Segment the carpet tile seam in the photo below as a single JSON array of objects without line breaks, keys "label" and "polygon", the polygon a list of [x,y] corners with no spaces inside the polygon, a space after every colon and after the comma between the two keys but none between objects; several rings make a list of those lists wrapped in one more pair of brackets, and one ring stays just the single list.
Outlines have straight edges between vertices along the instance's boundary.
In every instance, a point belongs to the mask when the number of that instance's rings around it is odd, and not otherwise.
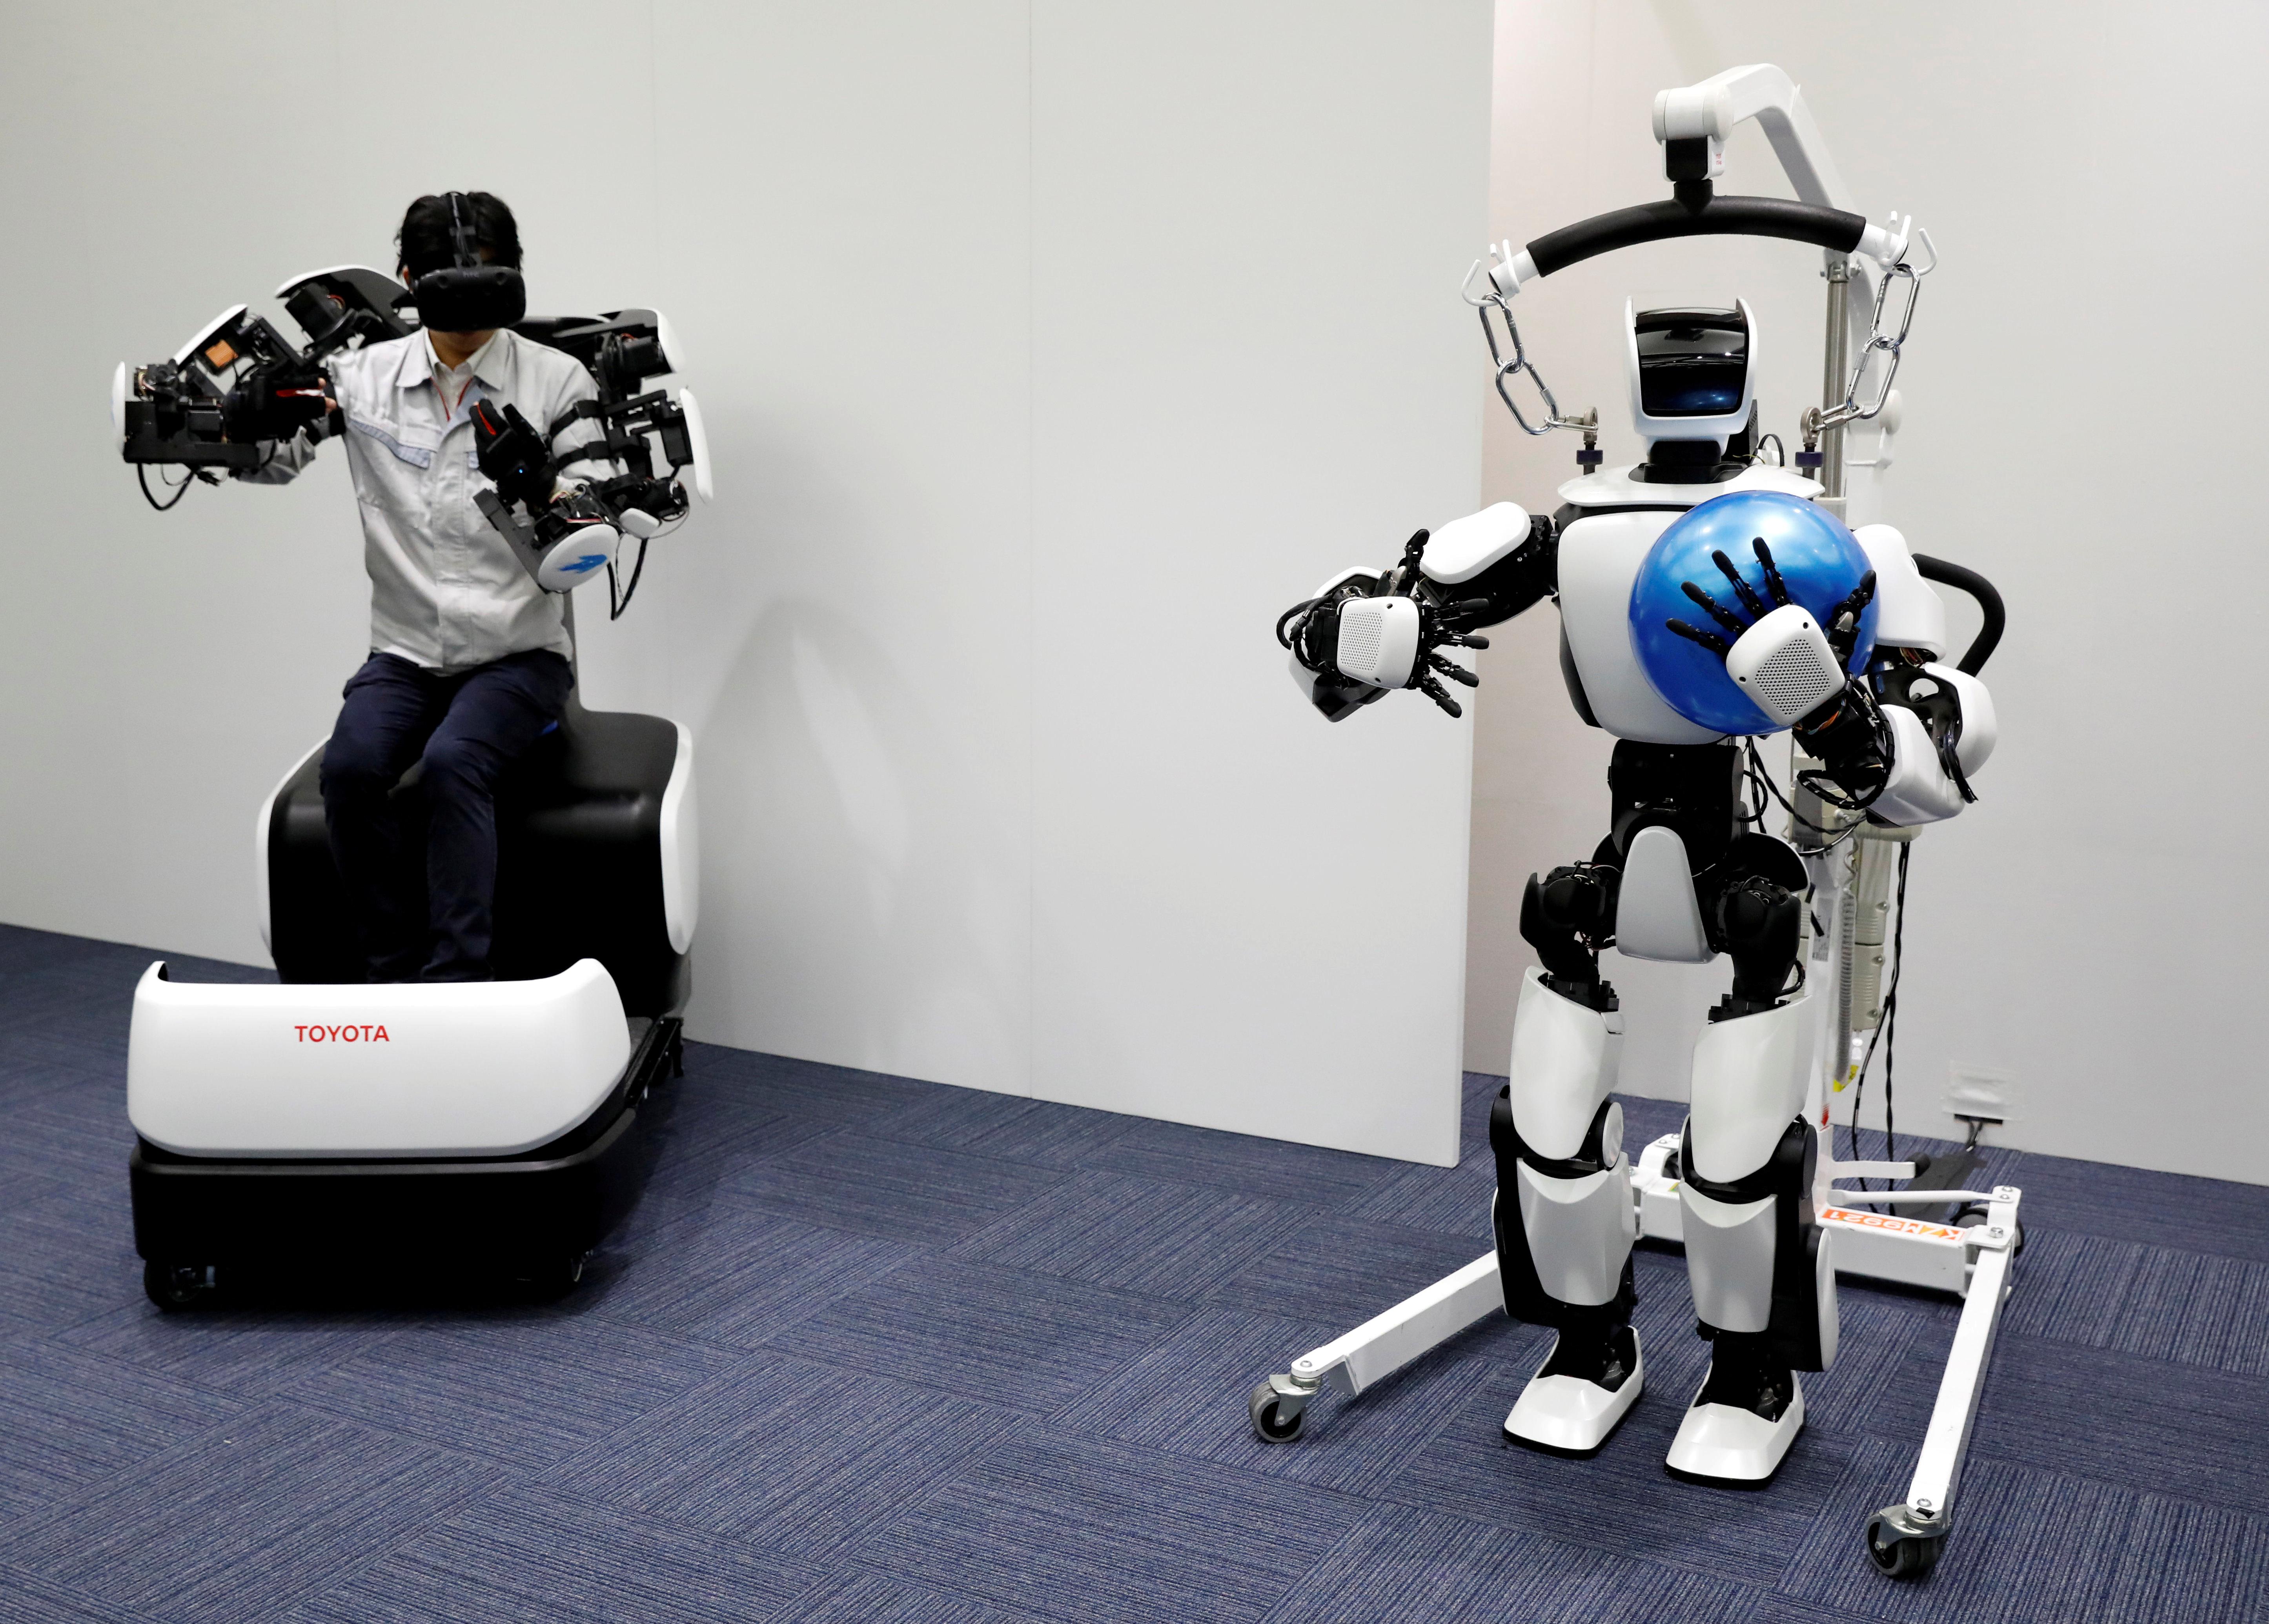
[{"label": "carpet tile seam", "polygon": [[[919,1370],[892,1369],[887,1375],[928,1391],[970,1402],[984,1403],[1025,1419],[1053,1423],[1082,1399],[1077,1397],[1054,1410],[1041,1409],[995,1400],[972,1399],[965,1391],[924,1378]],[[766,1354],[793,1357],[853,1377],[871,1377],[885,1373],[814,1350],[775,1347],[769,1343],[756,1350],[744,1350],[754,1355]],[[1189,1310],[1157,1342],[1149,1344],[1129,1359],[1130,1365],[1157,1350],[1201,1313],[1207,1305],[1190,1305],[1175,1303],[1164,1305]],[[1115,1369],[1098,1375],[1095,1386],[1119,1372]]]},{"label": "carpet tile seam", "polygon": [[[631,1517],[675,1531],[734,1546],[754,1556],[816,1569],[813,1581],[781,1605],[785,1610],[829,1583],[829,1571],[809,1556],[759,1544],[650,1511],[629,1507],[543,1482],[537,1472],[515,1472],[516,1486],[531,1495],[564,1502],[602,1517]],[[471,1508],[479,1496],[473,1495],[407,1534],[397,1543],[334,1576],[333,1585],[389,1561]],[[313,1598],[303,1596],[286,1604],[284,1612],[306,1604]],[[498,1485],[484,1492],[494,1495],[510,1486]]]}]

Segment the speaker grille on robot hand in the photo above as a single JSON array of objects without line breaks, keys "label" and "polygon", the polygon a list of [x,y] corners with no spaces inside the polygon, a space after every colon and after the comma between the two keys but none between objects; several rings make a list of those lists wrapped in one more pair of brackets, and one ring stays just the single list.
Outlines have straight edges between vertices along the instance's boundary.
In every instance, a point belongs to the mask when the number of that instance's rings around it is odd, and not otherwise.
[{"label": "speaker grille on robot hand", "polygon": [[1342,609],[1340,631],[1338,662],[1343,669],[1369,673],[1376,665],[1383,637],[1384,616],[1377,607],[1353,603]]},{"label": "speaker grille on robot hand", "polygon": [[1841,686],[1841,675],[1811,644],[1792,641],[1761,661],[1750,682],[1761,697],[1778,712],[1801,714],[1814,709]]}]

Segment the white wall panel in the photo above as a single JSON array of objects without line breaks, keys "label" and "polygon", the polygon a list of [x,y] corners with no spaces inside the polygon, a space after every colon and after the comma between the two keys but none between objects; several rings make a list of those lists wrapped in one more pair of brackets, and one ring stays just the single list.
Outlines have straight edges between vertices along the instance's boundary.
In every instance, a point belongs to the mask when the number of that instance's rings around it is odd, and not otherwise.
[{"label": "white wall panel", "polygon": [[1476,493],[1480,430],[1467,317],[1453,291],[1483,221],[1487,62],[1485,9],[1179,1],[1126,8],[1053,3],[1036,9],[1034,145],[1035,1089],[1051,1096],[1104,1106],[1143,1097],[1173,1118],[1438,1162],[1454,1161],[1461,941],[1440,923],[1462,915],[1470,731],[1415,696],[1397,697],[1333,727],[1301,702],[1270,630],[1282,609],[1349,563],[1389,564],[1411,528],[1467,511]]},{"label": "white wall panel", "polygon": [[1469,732],[1408,699],[1334,730],[1304,711],[1268,634],[1275,614],[1342,562],[1386,560],[1410,526],[1470,507],[1478,485],[1474,366],[1452,288],[1484,221],[1489,11],[1484,3],[1072,6],[1050,0],[353,7],[274,3],[211,15],[152,4],[18,11],[0,58],[0,190],[25,244],[0,269],[18,325],[18,377],[0,409],[16,477],[0,603],[0,918],[254,961],[249,823],[260,796],[329,722],[363,646],[366,595],[344,469],[335,454],[291,490],[195,490],[174,514],[148,513],[107,444],[102,391],[114,362],[164,355],[221,306],[343,258],[390,264],[389,233],[409,196],[452,184],[498,190],[520,213],[538,311],[657,304],[684,334],[716,454],[720,500],[661,547],[629,618],[582,627],[585,698],[684,720],[698,739],[706,871],[691,1029],[706,1040],[1437,1161],[1453,1155]]}]

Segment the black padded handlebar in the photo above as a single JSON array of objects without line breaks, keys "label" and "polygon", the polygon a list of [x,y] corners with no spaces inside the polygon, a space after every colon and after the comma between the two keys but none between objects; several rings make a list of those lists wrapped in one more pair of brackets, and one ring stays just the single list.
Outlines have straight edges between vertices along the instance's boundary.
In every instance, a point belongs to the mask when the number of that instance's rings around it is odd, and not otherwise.
[{"label": "black padded handlebar", "polygon": [[1970,569],[1918,552],[1911,557],[1923,579],[1954,587],[1975,599],[1984,614],[1981,630],[1956,664],[1956,669],[1975,675],[1980,671],[2002,637],[2006,622],[2005,608],[1999,594],[1986,579]]},{"label": "black padded handlebar", "polygon": [[1599,255],[1650,241],[1696,235],[1742,235],[1779,238],[1848,253],[1857,248],[1868,222],[1859,215],[1823,206],[1770,198],[1739,196],[1710,197],[1694,205],[1676,198],[1615,210],[1577,223],[1528,242],[1526,251],[1541,277]]}]

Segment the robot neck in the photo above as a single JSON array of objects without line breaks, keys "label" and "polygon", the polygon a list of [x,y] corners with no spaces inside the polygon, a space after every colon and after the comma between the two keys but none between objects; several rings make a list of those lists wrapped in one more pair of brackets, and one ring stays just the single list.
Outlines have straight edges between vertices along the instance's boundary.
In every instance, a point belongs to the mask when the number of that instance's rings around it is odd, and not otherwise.
[{"label": "robot neck", "polygon": [[1745,462],[1726,461],[1723,443],[1714,439],[1668,439],[1655,441],[1649,447],[1648,460],[1633,469],[1629,476],[1635,483],[1665,484],[1719,484],[1733,478],[1747,466]]}]

